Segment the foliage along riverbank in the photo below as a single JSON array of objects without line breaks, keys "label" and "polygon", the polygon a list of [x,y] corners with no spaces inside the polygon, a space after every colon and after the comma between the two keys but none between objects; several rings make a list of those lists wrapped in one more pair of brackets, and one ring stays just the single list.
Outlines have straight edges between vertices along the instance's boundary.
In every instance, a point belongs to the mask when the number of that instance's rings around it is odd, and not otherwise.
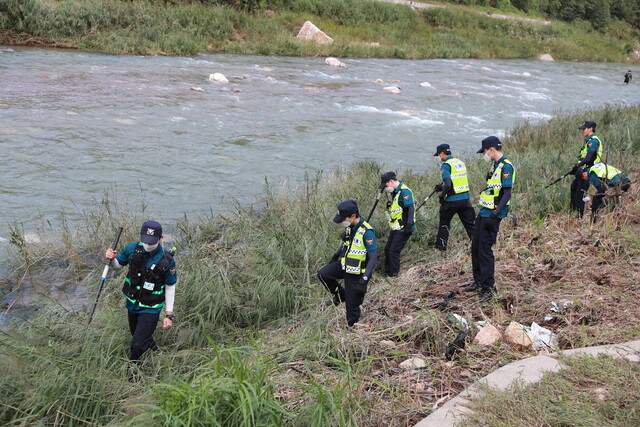
[{"label": "foliage along riverbank", "polygon": [[[414,10],[407,6],[364,0],[319,0],[311,2],[303,0],[256,3],[249,13],[232,7],[204,2],[188,2],[72,0],[6,0],[0,4],[0,44],[74,48],[102,53],[156,55],[193,55],[205,53],[228,53],[293,56],[384,57],[407,59],[458,58],[534,59],[539,54],[548,53],[558,60],[637,62],[631,53],[640,49],[636,31],[627,23],[614,19],[596,29],[590,22],[577,19],[570,23],[555,21],[549,25],[491,18],[487,14],[450,4],[445,8]],[[295,36],[305,20],[310,20],[336,40],[332,45],[318,45],[297,40]]]},{"label": "foliage along riverbank", "polygon": [[[460,292],[459,285],[471,281],[469,247],[458,221],[454,220],[450,250],[444,255],[432,248],[437,224],[437,205],[432,202],[420,211],[417,230],[403,254],[403,273],[395,279],[382,278],[380,264],[364,303],[361,328],[346,329],[343,307],[324,308],[326,292],[314,276],[334,251],[340,231],[331,221],[338,201],[355,197],[366,213],[371,207],[383,164],[363,160],[349,169],[317,174],[295,189],[286,182],[265,184],[265,208],[234,206],[229,212],[196,222],[184,220],[175,225],[178,254],[179,283],[174,328],[154,334],[163,352],[146,354],[133,384],[126,377],[129,336],[121,291],[122,270],[103,293],[92,325],[85,331],[88,312],[69,310],[67,297],[52,298],[45,277],[60,277],[85,289],[89,306],[97,291],[102,255],[118,225],[126,228],[121,242],[136,241],[142,215],[121,208],[106,197],[77,230],[64,227],[55,240],[43,235],[44,244],[26,243],[16,227],[11,236],[14,249],[14,279],[3,286],[37,285],[42,291],[37,313],[0,336],[0,366],[6,374],[0,377],[0,424],[235,425],[369,425],[402,426],[419,421],[441,397],[456,394],[500,365],[536,354],[517,350],[502,341],[492,348],[469,344],[458,360],[446,364],[443,353],[458,332],[446,319],[451,312],[463,315],[468,321],[487,320],[501,329],[512,320],[525,324],[537,321],[556,332],[561,349],[620,342],[639,336],[640,317],[635,303],[640,296],[638,265],[640,210],[638,184],[623,199],[623,210],[602,216],[594,226],[563,212],[568,202],[568,179],[546,190],[542,187],[571,168],[583,139],[576,127],[587,118],[595,120],[609,153],[607,161],[639,178],[640,107],[607,107],[601,110],[556,116],[547,123],[519,124],[505,140],[505,152],[518,168],[513,210],[519,221],[504,221],[496,250],[498,287],[508,302],[479,304],[476,296]],[[435,169],[426,173],[400,171],[400,176],[420,198],[426,196],[440,176]],[[474,193],[481,188],[487,167],[479,155],[466,158]],[[428,363],[425,369],[404,371],[397,364],[410,357],[420,357]],[[372,221],[383,246],[387,231],[380,207]],[[561,313],[551,313],[551,301],[572,300]],[[450,292],[458,293],[443,307],[443,297]],[[424,154],[431,160],[431,147]]]}]

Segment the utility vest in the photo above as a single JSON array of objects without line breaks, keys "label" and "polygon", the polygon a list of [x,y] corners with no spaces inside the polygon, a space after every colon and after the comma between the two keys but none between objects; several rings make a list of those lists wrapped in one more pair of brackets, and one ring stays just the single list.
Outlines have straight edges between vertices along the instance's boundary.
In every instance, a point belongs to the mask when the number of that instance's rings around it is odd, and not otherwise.
[{"label": "utility vest", "polygon": [[367,252],[364,241],[364,237],[365,232],[373,228],[365,221],[363,221],[352,236],[351,235],[353,231],[351,227],[347,227],[343,243],[342,256],[340,259],[342,270],[349,274],[363,274],[366,270],[366,262]]},{"label": "utility vest", "polygon": [[[587,155],[590,142],[595,140],[599,143],[598,148],[594,162],[594,164],[601,162],[601,158],[603,153],[603,145],[601,140],[593,133],[588,139],[586,139],[583,147],[581,151],[579,156],[579,160],[583,160]],[[589,166],[591,165],[586,165]]]},{"label": "utility vest", "polygon": [[[496,165],[491,175],[487,180],[487,187],[480,195],[480,201],[479,199],[480,206],[491,210],[495,209],[499,202],[501,197],[502,183],[502,173],[503,165],[506,164],[512,165],[508,159],[504,159],[500,163]],[[512,181],[515,185],[515,167],[514,169],[512,179]],[[507,206],[512,202],[509,199]]]},{"label": "utility vest", "polygon": [[[392,201],[388,204],[387,211],[387,216],[389,227],[390,225],[391,230],[398,230],[402,229],[404,225],[402,219],[403,208],[399,205],[399,201],[400,195],[402,190],[408,190],[413,198],[412,190],[407,187],[403,182],[397,189]],[[414,214],[413,223],[415,223],[415,209]]]},{"label": "utility vest", "polygon": [[173,258],[166,250],[157,264],[152,265],[150,269],[146,268],[144,257],[145,251],[141,243],[138,243],[134,251],[128,274],[125,280],[122,291],[128,301],[134,303],[138,302],[139,306],[145,308],[159,308],[164,305],[165,297],[165,290],[164,277]]},{"label": "utility vest", "polygon": [[470,191],[469,190],[469,186],[467,174],[467,170],[465,164],[461,161],[455,158],[452,158],[445,161],[444,163],[448,164],[451,168],[451,172],[450,176],[452,183],[454,194],[458,194]]},{"label": "utility vest", "polygon": [[620,170],[608,165],[606,165],[603,163],[596,163],[590,168],[590,172],[594,172],[600,179],[606,179],[607,183],[613,179],[617,175],[622,173]]}]

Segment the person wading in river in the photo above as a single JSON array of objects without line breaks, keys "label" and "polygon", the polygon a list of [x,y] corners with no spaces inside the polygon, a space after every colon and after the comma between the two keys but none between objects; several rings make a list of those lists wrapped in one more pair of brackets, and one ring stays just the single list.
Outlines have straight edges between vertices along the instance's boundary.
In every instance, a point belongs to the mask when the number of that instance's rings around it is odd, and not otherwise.
[{"label": "person wading in river", "polygon": [[128,314],[129,327],[132,338],[130,349],[130,361],[139,362],[142,355],[147,349],[158,350],[157,345],[152,336],[157,326],[162,308],[166,306],[166,314],[163,320],[163,329],[171,328],[174,318],[173,309],[177,279],[175,262],[172,255],[165,251],[160,242],[163,238],[161,225],[155,221],[147,221],[142,225],[139,242],[129,243],[120,254],[112,249],[108,249],[105,254],[105,258],[113,260],[111,266],[116,269],[129,264],[129,270],[123,288]]}]

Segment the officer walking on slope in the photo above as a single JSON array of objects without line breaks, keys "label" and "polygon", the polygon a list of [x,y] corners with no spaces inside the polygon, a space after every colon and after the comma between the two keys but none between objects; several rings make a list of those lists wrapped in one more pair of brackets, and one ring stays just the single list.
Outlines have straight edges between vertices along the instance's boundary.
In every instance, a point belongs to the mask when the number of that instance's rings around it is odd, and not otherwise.
[{"label": "officer walking on slope", "polygon": [[483,301],[491,298],[497,294],[494,277],[495,263],[492,247],[496,242],[500,221],[508,215],[513,186],[515,181],[515,171],[510,161],[503,155],[501,142],[496,136],[490,136],[482,140],[482,147],[477,153],[484,153],[484,159],[488,162],[493,162],[492,167],[487,176],[487,184],[480,196],[480,210],[475,222],[472,244],[472,259],[474,283],[466,287],[466,291],[479,291],[480,300]]},{"label": "officer walking on slope", "polygon": [[167,252],[160,243],[163,238],[161,225],[155,221],[146,221],[142,226],[140,234],[140,242],[133,242],[126,246],[120,254],[113,249],[108,249],[105,254],[105,258],[113,260],[111,267],[118,269],[129,264],[129,270],[123,288],[128,314],[129,327],[132,338],[130,349],[130,360],[138,362],[146,349],[159,350],[153,338],[153,334],[156,328],[162,308],[165,307],[166,316],[163,320],[163,329],[170,329],[174,320],[173,309],[175,294],[175,286],[177,282],[176,267],[172,255]]},{"label": "officer walking on slope", "polygon": [[578,157],[579,161],[572,169],[570,173],[575,174],[575,178],[571,185],[571,194],[570,209],[577,212],[581,218],[584,213],[585,202],[584,201],[586,188],[588,190],[588,184],[583,178],[580,168],[589,168],[596,163],[600,164],[604,149],[602,142],[595,133],[596,125],[595,121],[585,121],[579,128],[585,138],[583,147]]},{"label": "officer walking on slope", "polygon": [[400,270],[400,254],[412,234],[415,230],[415,205],[412,190],[403,183],[398,180],[394,171],[384,173],[381,177],[381,183],[379,188],[384,190],[391,194],[391,198],[387,204],[386,214],[390,230],[389,238],[385,247],[385,271],[388,277],[394,277],[398,275]]},{"label": "officer walking on slope", "polygon": [[438,156],[443,163],[441,166],[441,174],[443,183],[436,186],[436,191],[440,191],[439,199],[440,201],[440,216],[439,225],[435,247],[442,251],[446,251],[449,235],[450,223],[453,216],[457,214],[465,228],[469,238],[472,239],[474,229],[475,215],[475,211],[470,202],[469,191],[469,185],[466,166],[462,161],[452,156],[449,144],[442,144],[437,146],[434,156]]},{"label": "officer walking on slope", "polygon": [[[369,281],[372,276],[377,259],[377,243],[375,233],[372,227],[360,216],[357,204],[354,200],[346,200],[338,205],[338,212],[333,221],[345,227],[342,237],[342,241],[338,250],[333,256],[330,262],[318,271],[317,276],[321,282],[333,296],[332,303],[338,305],[344,301],[346,305],[346,317],[348,326],[352,326],[359,320],[361,313],[360,306],[364,300]],[[344,287],[339,284],[338,279],[344,279]]]}]

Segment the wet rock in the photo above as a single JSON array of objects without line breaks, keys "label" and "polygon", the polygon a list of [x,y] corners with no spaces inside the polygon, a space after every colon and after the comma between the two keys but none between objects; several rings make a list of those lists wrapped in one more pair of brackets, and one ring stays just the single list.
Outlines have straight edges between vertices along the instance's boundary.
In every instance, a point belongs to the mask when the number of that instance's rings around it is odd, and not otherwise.
[{"label": "wet rock", "polygon": [[524,327],[520,324],[512,321],[509,325],[505,331],[504,336],[506,341],[516,348],[520,350],[531,348],[533,343],[527,332]]},{"label": "wet rock", "polygon": [[399,94],[401,93],[401,89],[399,87],[395,86],[389,86],[382,89],[385,91],[394,94]]},{"label": "wet rock", "polygon": [[531,77],[531,74],[528,72],[524,72],[523,71],[522,76],[527,77]]},{"label": "wet rock", "polygon": [[541,54],[537,56],[537,58],[538,60],[548,62],[554,62],[554,61],[553,57],[549,54]]},{"label": "wet rock", "polygon": [[219,83],[227,83],[229,82],[227,78],[221,73],[214,73],[209,75],[209,81],[211,81]]},{"label": "wet rock", "polygon": [[381,84],[385,82],[381,79],[376,79],[375,83],[378,83]]},{"label": "wet rock", "polygon": [[417,358],[411,358],[404,361],[399,364],[399,367],[404,370],[409,370],[419,368],[423,368],[427,366],[426,362],[423,359],[415,357]]},{"label": "wet rock", "polygon": [[498,329],[492,325],[488,324],[480,330],[474,339],[473,343],[485,346],[493,346],[500,338],[501,340],[501,335]]},{"label": "wet rock", "polygon": [[428,88],[433,86],[428,82],[422,82],[421,84],[420,82],[420,87]]},{"label": "wet rock", "polygon": [[310,21],[306,21],[301,28],[299,32],[296,37],[302,40],[309,41],[313,41],[319,44],[333,44],[334,40],[312,23]]},{"label": "wet rock", "polygon": [[190,89],[193,91],[200,92],[204,92],[204,89],[203,89],[199,87],[191,87]]},{"label": "wet rock", "polygon": [[333,57],[329,57],[325,59],[325,64],[331,66],[336,67],[347,68],[346,64],[340,61],[336,58]]}]

